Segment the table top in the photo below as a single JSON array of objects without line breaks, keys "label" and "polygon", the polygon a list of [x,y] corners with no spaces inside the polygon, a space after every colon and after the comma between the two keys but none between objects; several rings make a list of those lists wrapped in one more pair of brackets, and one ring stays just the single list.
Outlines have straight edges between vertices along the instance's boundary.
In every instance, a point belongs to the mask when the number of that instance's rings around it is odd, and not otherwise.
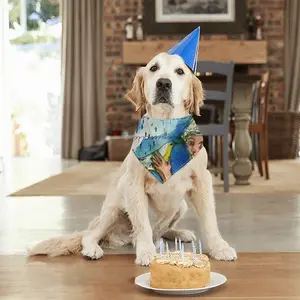
[{"label": "table top", "polygon": [[[98,261],[88,261],[79,256],[60,257],[52,259],[45,257],[36,257],[28,259],[24,256],[0,256],[0,298],[11,299],[53,299],[84,299],[89,300],[98,299],[119,300],[176,299],[170,296],[163,296],[142,290],[134,285],[135,276],[148,272],[148,268],[134,265],[134,255],[107,255]],[[226,284],[201,296],[201,299],[215,299],[230,300],[234,299],[271,300],[279,300],[300,299],[300,253],[240,253],[237,262],[221,262],[212,260],[212,271],[224,274],[228,280]]]}]

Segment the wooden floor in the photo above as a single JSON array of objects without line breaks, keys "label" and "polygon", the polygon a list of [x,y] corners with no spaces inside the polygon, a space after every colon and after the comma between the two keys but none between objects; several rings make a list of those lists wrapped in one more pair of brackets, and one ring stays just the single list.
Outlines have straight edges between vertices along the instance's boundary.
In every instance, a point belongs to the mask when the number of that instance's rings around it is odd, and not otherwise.
[{"label": "wooden floor", "polygon": [[[51,299],[68,299],[73,300],[80,299],[90,300],[98,299],[119,300],[158,299],[175,299],[174,297],[162,296],[144,291],[134,285],[134,277],[148,271],[148,269],[134,265],[134,255],[106,255],[99,261],[87,261],[80,257],[64,257],[53,259],[42,257],[29,259],[23,256],[0,256],[0,299],[10,300],[21,299],[34,299],[38,300]],[[213,291],[203,295],[200,299],[221,299],[225,300],[246,299],[260,299],[279,300],[300,299],[300,253],[240,253],[237,262],[222,262],[212,261],[212,271],[219,272],[227,276],[228,280],[225,285]]]},{"label": "wooden floor", "polygon": [[[79,257],[65,257],[52,260],[44,257],[27,260],[26,256],[10,255],[24,253],[25,247],[37,241],[86,229],[89,222],[99,213],[103,201],[103,196],[33,197],[5,197],[4,195],[59,173],[73,163],[63,164],[59,161],[20,160],[11,168],[6,167],[6,172],[0,174],[0,300],[82,299],[134,300],[145,299],[185,299],[181,297],[167,297],[145,292],[134,285],[135,276],[149,271],[134,264],[134,256],[123,254],[134,253],[134,249],[121,248],[112,252],[120,255],[106,255],[113,250],[104,249],[106,254],[102,260],[95,262],[87,261]],[[237,262],[212,262],[212,271],[221,272],[229,279],[225,286],[196,298],[203,299],[221,299],[225,300],[248,299],[288,300],[293,299],[300,299],[300,195],[288,193],[262,194],[257,195],[245,194],[240,195],[231,193],[227,195],[217,194],[216,198],[218,221],[223,237],[240,252],[242,251],[253,252],[240,254]],[[200,236],[200,227],[193,211],[189,210],[180,224],[180,228],[188,228]],[[280,254],[276,252],[289,252]]]}]

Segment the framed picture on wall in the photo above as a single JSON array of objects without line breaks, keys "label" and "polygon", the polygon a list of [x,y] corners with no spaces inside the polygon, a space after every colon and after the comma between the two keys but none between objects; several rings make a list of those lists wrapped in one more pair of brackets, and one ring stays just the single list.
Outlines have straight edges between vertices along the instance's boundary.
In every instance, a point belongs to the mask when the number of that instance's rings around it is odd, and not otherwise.
[{"label": "framed picture on wall", "polygon": [[201,26],[201,32],[205,34],[232,34],[243,33],[245,32],[246,14],[246,0],[144,0],[144,29],[146,34],[185,34],[199,26]]}]

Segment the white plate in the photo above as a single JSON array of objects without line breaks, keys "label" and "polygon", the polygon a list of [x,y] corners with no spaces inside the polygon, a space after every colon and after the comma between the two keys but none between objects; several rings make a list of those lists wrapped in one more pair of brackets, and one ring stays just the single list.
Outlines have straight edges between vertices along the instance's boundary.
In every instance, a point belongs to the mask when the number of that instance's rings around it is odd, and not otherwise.
[{"label": "white plate", "polygon": [[210,274],[210,281],[209,285],[203,288],[187,289],[162,289],[152,288],[150,285],[150,273],[146,273],[136,277],[135,280],[135,284],[145,289],[154,291],[155,292],[162,294],[177,295],[190,295],[202,293],[219,286],[223,284],[227,281],[227,278],[223,275],[218,273],[212,272]]}]

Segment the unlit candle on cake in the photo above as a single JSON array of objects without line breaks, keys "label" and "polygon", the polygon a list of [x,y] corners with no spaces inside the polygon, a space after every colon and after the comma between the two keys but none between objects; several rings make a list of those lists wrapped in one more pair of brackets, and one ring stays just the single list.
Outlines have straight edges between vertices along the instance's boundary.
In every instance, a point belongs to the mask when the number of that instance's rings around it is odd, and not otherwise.
[{"label": "unlit candle on cake", "polygon": [[160,239],[160,254],[162,257],[164,250],[163,252],[164,248],[163,250],[164,247],[164,244],[163,239]]},{"label": "unlit candle on cake", "polygon": [[199,254],[202,255],[202,245],[200,239],[199,240]]},{"label": "unlit candle on cake", "polygon": [[192,241],[192,245],[193,257],[193,263],[196,264],[196,249],[194,241]]},{"label": "unlit candle on cake", "polygon": [[168,242],[166,242],[166,251],[168,258],[170,256],[169,249]]},{"label": "unlit candle on cake", "polygon": [[182,244],[181,247],[181,253],[180,251],[181,256],[181,260],[184,261],[184,244]]}]

